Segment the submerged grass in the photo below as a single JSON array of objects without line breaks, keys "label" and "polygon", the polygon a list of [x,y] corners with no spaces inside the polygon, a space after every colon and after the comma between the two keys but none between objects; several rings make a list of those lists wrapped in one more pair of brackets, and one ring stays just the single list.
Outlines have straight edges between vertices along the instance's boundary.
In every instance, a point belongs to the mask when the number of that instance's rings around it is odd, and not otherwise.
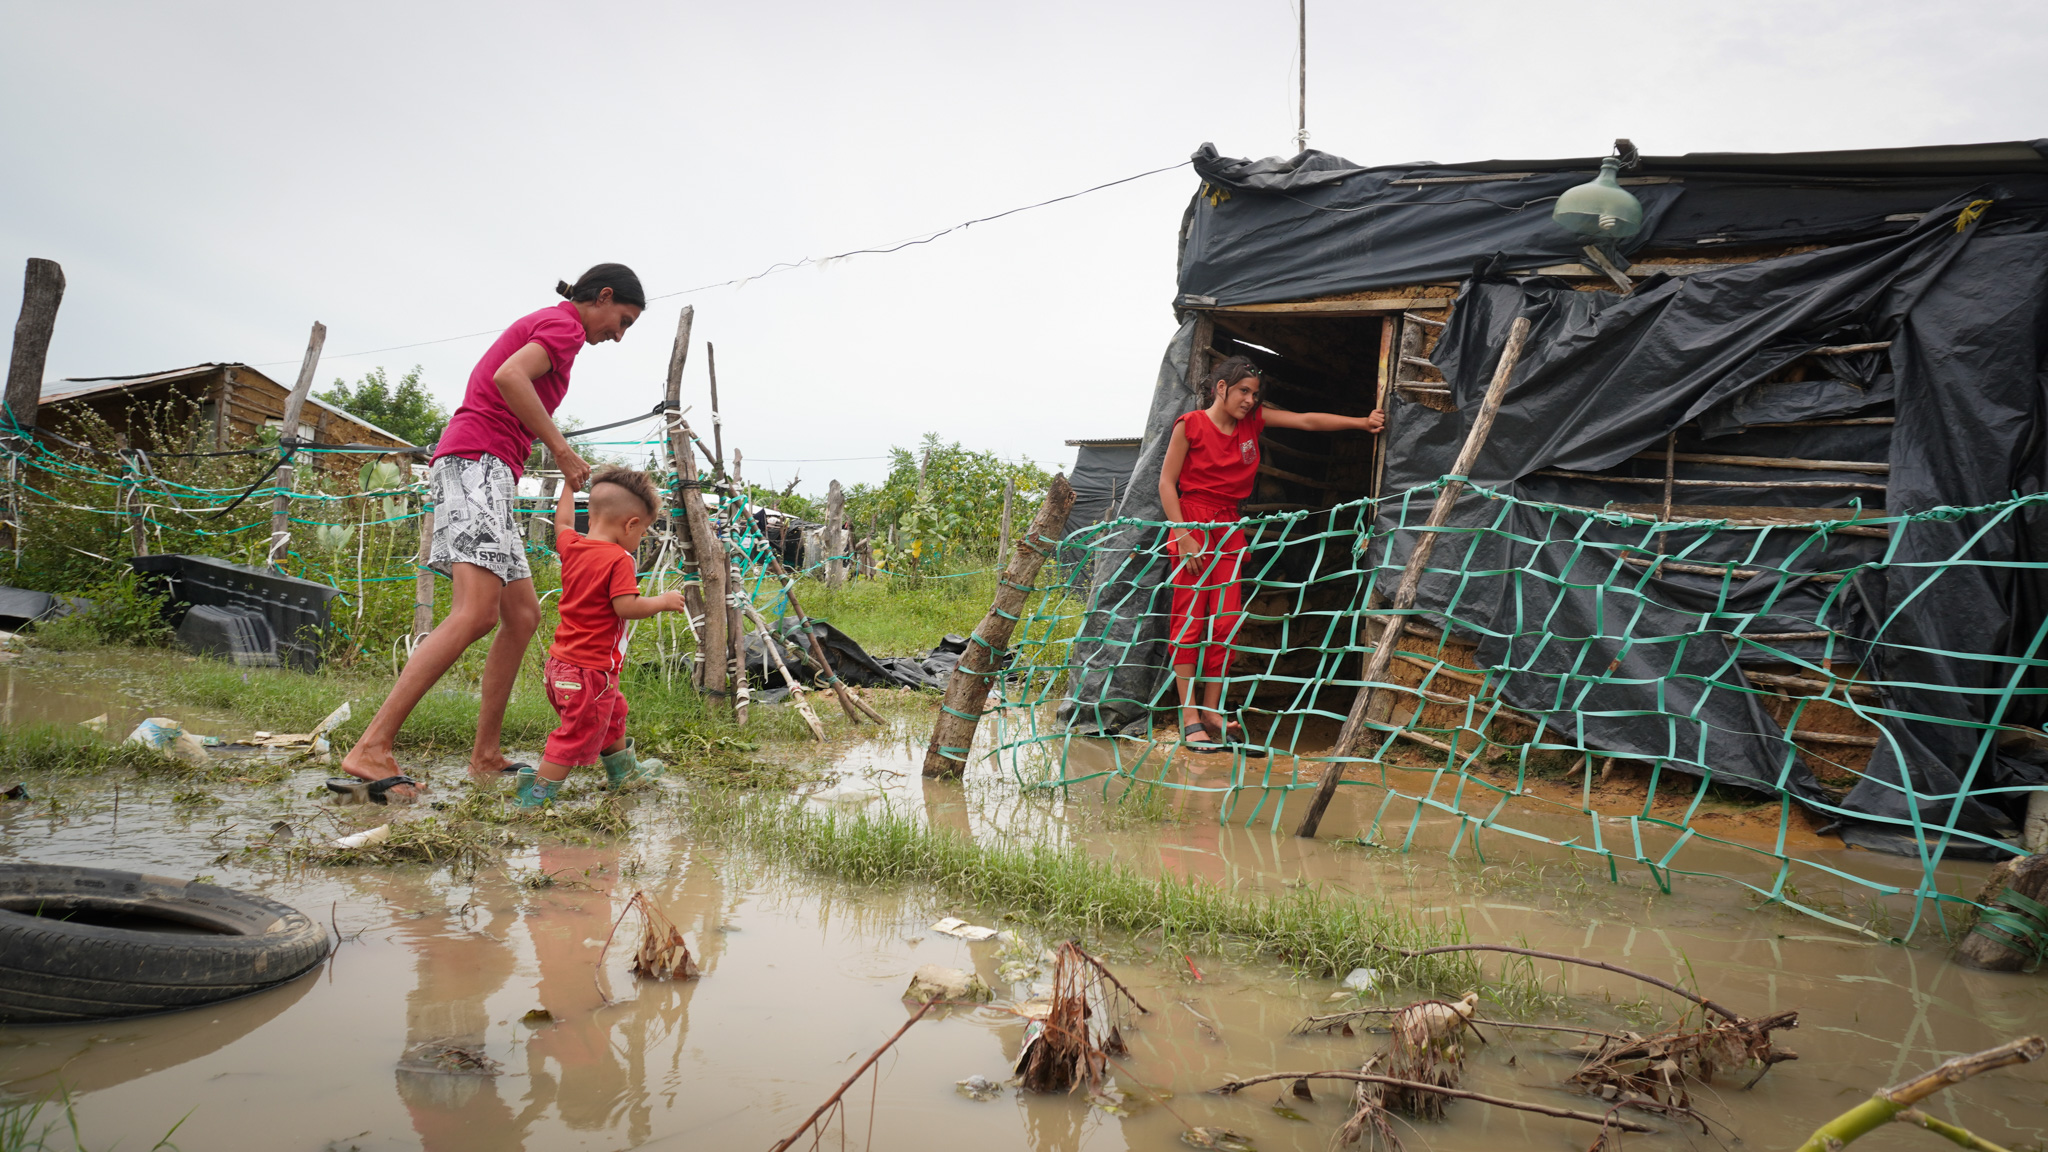
[{"label": "submerged grass", "polygon": [[920,883],[988,908],[1004,908],[1032,918],[1052,930],[1116,931],[1159,940],[1168,949],[1191,952],[1253,954],[1281,961],[1307,975],[1329,976],[1367,965],[1382,970],[1385,979],[1436,994],[1482,988],[1479,965],[1466,953],[1413,959],[1393,952],[1464,941],[1463,925],[1446,921],[1429,922],[1375,903],[1329,897],[1319,889],[1297,889],[1278,897],[1244,894],[1198,879],[1146,876],[1121,863],[1091,858],[1077,849],[1031,844],[982,845],[922,825],[897,812],[828,813],[780,798],[701,788],[693,792],[683,818],[700,834],[751,848],[767,857],[860,884]]}]

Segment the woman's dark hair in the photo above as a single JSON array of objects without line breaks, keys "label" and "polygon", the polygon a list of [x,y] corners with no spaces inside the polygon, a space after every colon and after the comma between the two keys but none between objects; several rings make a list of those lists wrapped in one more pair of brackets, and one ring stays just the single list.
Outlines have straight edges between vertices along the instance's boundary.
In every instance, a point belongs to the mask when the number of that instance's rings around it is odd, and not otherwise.
[{"label": "woman's dark hair", "polygon": [[1263,375],[1247,356],[1236,355],[1227,358],[1212,367],[1206,375],[1202,398],[1205,403],[1214,403],[1217,397],[1218,384],[1228,387],[1248,378],[1258,379]]},{"label": "woman's dark hair", "polygon": [[577,303],[595,301],[603,289],[611,288],[614,301],[644,308],[646,303],[644,291],[636,274],[627,266],[616,263],[604,263],[592,267],[582,275],[573,287],[565,281],[558,281],[556,292],[564,298]]}]

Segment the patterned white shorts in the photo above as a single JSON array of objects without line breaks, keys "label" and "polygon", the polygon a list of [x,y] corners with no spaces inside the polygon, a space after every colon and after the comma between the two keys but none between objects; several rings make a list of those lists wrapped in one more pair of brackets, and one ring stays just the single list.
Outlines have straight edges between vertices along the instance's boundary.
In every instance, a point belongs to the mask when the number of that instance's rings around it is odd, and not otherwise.
[{"label": "patterned white shorts", "polygon": [[507,584],[532,577],[516,509],[516,481],[508,465],[486,452],[475,461],[449,455],[436,460],[430,469],[428,501],[434,507],[434,524],[428,567],[451,576],[453,563],[469,563],[490,571]]}]

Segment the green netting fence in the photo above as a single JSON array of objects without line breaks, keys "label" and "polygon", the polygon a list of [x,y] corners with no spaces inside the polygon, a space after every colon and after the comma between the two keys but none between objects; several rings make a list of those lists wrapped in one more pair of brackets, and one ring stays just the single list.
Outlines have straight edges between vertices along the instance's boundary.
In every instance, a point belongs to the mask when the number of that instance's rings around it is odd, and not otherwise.
[{"label": "green netting fence", "polygon": [[[1679,876],[1721,876],[1771,901],[1859,931],[1906,939],[1925,926],[1952,931],[1981,881],[1942,862],[1965,848],[2010,852],[1957,818],[1966,803],[2000,802],[2022,785],[1993,786],[1990,762],[2001,739],[2040,737],[2008,721],[2043,692],[2040,629],[2026,637],[2022,656],[1942,651],[1937,658],[1976,671],[1977,687],[1888,681],[1875,673],[1889,649],[1927,655],[1902,626],[1926,601],[1910,597],[1874,618],[1855,600],[1862,573],[1912,567],[1902,546],[1914,533],[1936,531],[1954,546],[1925,568],[1918,595],[1939,596],[1942,580],[2019,564],[1978,558],[1978,542],[2048,496],[1899,516],[1782,525],[1646,518],[1472,489],[1434,547],[1414,625],[1385,681],[1396,704],[1345,767],[1363,842],[1403,850],[1431,840],[1480,857],[1530,843],[1592,858],[1612,878],[1633,869],[1667,892]],[[1117,519],[1080,531],[1064,543],[1095,561],[1052,571],[1017,635],[995,722],[994,755],[1024,788],[1139,787],[1215,794],[1221,819],[1283,831],[1282,807],[1331,768],[1333,738],[1360,687],[1379,612],[1444,481],[1385,499],[1247,519],[1240,583],[1247,611],[1222,682],[1224,708],[1269,755],[1174,753],[1180,724],[1163,638],[1171,593],[1164,523]],[[1903,723],[1958,729],[1973,752],[1954,789],[1916,787],[1913,775],[1868,770]],[[1893,828],[1912,839],[1908,857],[1848,850],[1813,825],[1840,820]],[[1617,756],[1635,763],[1640,783],[1624,800],[1595,782],[1603,762]],[[1957,707],[1916,712],[1887,703],[1903,689],[1938,690]],[[1901,817],[1873,817],[1857,788],[1893,791]],[[1842,561],[1849,526],[1866,559]]]}]

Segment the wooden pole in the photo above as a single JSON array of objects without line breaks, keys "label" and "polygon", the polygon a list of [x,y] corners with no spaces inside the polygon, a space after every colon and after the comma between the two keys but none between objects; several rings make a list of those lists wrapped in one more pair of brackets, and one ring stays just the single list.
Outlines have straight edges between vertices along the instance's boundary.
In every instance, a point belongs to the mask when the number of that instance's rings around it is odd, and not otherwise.
[{"label": "wooden pole", "polygon": [[1424,529],[1415,539],[1389,614],[1381,618],[1379,632],[1359,690],[1332,751],[1332,759],[1296,835],[1313,837],[1344,773],[1343,759],[1354,756],[1363,739],[1367,719],[1378,693],[1376,684],[1384,678],[1408,619],[1404,612],[1413,606],[1419,582],[1441,529],[1449,518],[1495,420],[1510,377],[1521,354],[1530,327],[1527,317],[1516,317],[1491,383],[1451,473],[1456,478],[1445,483]]},{"label": "wooden pole", "polygon": [[147,525],[138,490],[140,485],[139,453],[128,448],[125,434],[121,438],[122,482],[122,504],[128,515],[133,556],[149,556]]},{"label": "wooden pole", "polygon": [[718,388],[715,365],[715,345],[707,341],[707,371],[708,375],[714,440],[712,461],[714,474],[720,475],[724,473],[722,438],[722,422],[718,394]]},{"label": "wooden pole", "polygon": [[[552,547],[555,543],[551,537],[555,499],[560,480],[555,474],[542,477],[540,509],[529,515],[526,534],[529,541],[535,543],[544,543]],[[551,471],[555,469],[556,463],[550,451],[543,449],[541,469]]]},{"label": "wooden pole", "polygon": [[1003,492],[1003,500],[1000,523],[999,542],[996,558],[999,564],[1011,553],[1012,518],[1015,489],[1014,477],[1005,480]]},{"label": "wooden pole", "polygon": [[57,312],[66,286],[61,266],[50,260],[30,258],[26,263],[22,301],[14,337],[4,397],[6,407],[15,425],[24,428],[35,428],[43,376]]},{"label": "wooden pole", "polygon": [[290,539],[289,523],[290,493],[294,480],[294,467],[290,462],[293,448],[298,442],[299,419],[314,379],[326,334],[325,324],[315,321],[298,378],[286,401],[280,432],[280,451],[284,461],[277,470],[275,477],[271,536],[267,562],[273,566],[280,566],[288,551]]},{"label": "wooden pole", "polygon": [[693,321],[693,306],[682,308],[668,372],[666,397],[669,408],[671,457],[676,476],[677,504],[671,519],[679,515],[685,524],[677,536],[686,539],[700,579],[684,586],[685,603],[699,645],[695,680],[701,691],[715,697],[727,697],[730,683],[723,654],[728,650],[724,551],[709,520],[698,484],[691,429],[681,415],[680,387]]},{"label": "wooden pole", "polygon": [[420,537],[417,549],[414,612],[412,635],[415,644],[431,632],[434,626],[434,573],[429,567],[436,509],[432,505],[423,503],[420,525]]},{"label": "wooden pole", "polygon": [[[26,263],[22,301],[14,335],[3,401],[12,427],[31,429],[36,426],[42,381],[56,316],[66,285],[61,266],[53,261],[31,257]],[[0,508],[0,549],[19,552],[22,508],[20,493],[11,481],[16,465],[10,461],[10,479],[4,508]],[[27,449],[27,443],[15,439],[10,428],[5,442],[18,449]]]},{"label": "wooden pole", "polygon": [[783,566],[778,556],[771,553],[769,560],[770,572],[782,581],[783,593],[792,613],[805,623],[804,631],[812,657],[822,677],[831,685],[836,698],[851,721],[858,725],[863,713],[877,724],[885,723],[882,716],[868,705],[837,676],[821,643],[808,626],[808,619],[797,599],[793,578]]},{"label": "wooden pole", "polygon": [[932,777],[958,776],[963,770],[992,685],[1001,674],[1002,655],[1010,642],[1017,617],[1044,561],[1058,544],[1076,495],[1063,474],[1054,476],[1045,498],[1002,574],[991,609],[977,628],[948,683],[923,768],[924,775]]},{"label": "wooden pole", "polygon": [[848,550],[849,534],[844,530],[845,500],[843,489],[836,479],[829,483],[826,509],[825,548],[827,553],[825,582],[828,589],[838,589],[845,583],[847,567],[845,556]]},{"label": "wooden pole", "polygon": [[[744,617],[740,606],[742,601],[750,602],[750,594],[746,589],[745,573],[739,570],[731,551],[725,551],[725,557],[730,593],[728,599],[728,638],[734,681],[735,718],[743,726],[748,722],[750,694],[744,640]],[[736,447],[733,469],[731,474],[734,506],[726,518],[735,539],[739,535],[740,523],[747,515],[746,491],[740,477],[741,454]]]},{"label": "wooden pole", "polygon": [[745,605],[746,615],[752,619],[775,668],[790,691],[792,701],[816,739],[822,742],[825,738],[822,724],[807,699],[804,688],[790,671],[782,655],[780,643],[774,636],[767,622],[753,605]]},{"label": "wooden pole", "polygon": [[[2033,952],[2028,943],[2002,928],[1998,922],[1988,922],[1980,917],[1977,925],[1957,942],[1951,957],[1961,966],[1979,970],[2013,972],[2023,970],[2034,962]],[[2006,903],[2007,892],[2038,903],[2048,900],[2048,854],[2037,853],[2002,861],[1992,869],[1976,900],[1980,906],[2000,909],[2008,917],[2020,918]],[[2007,919],[2003,923],[2013,924],[2015,920]]]}]

